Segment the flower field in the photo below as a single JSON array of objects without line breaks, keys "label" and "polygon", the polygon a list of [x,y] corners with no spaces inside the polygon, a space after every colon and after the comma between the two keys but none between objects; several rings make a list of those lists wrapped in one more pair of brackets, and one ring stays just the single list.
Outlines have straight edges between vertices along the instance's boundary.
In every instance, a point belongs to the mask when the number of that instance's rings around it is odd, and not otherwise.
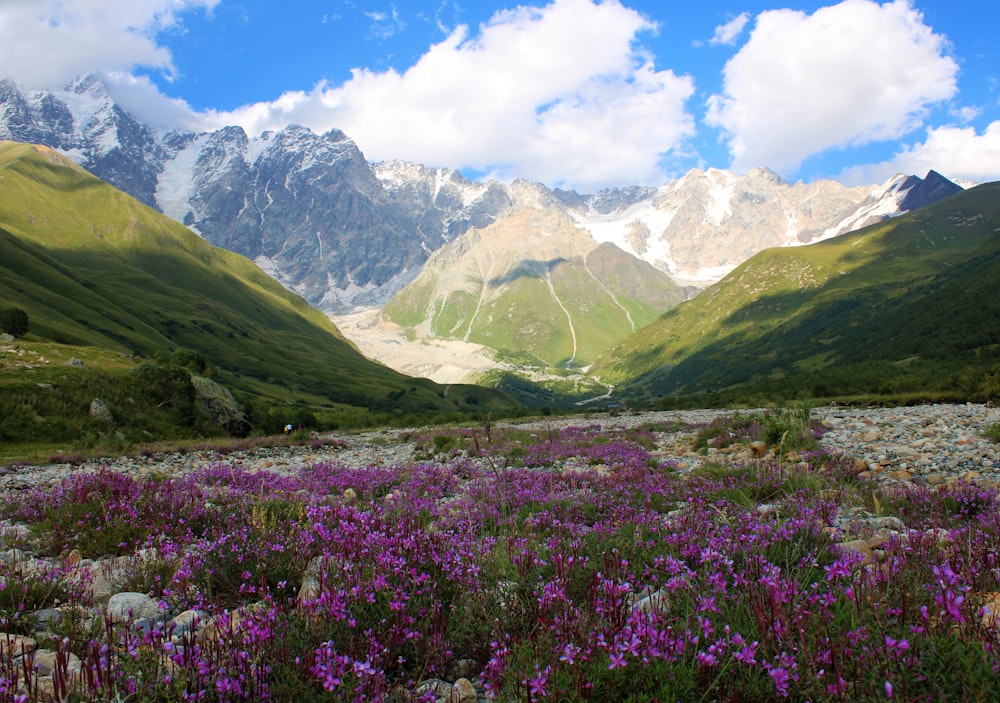
[{"label": "flower field", "polygon": [[[429,449],[425,463],[356,469],[325,462],[278,474],[223,463],[182,476],[138,478],[113,471],[69,475],[60,485],[4,497],[0,541],[0,702],[52,700],[95,701],[580,701],[996,701],[1000,662],[994,607],[1000,610],[1000,513],[994,489],[958,482],[934,488],[860,478],[852,459],[823,448],[821,427],[776,433],[773,418],[734,415],[707,426],[654,425],[608,430],[596,424],[544,431],[484,427],[429,432],[419,440]],[[728,452],[694,470],[682,470],[661,450],[666,437]],[[116,613],[107,605],[122,593],[149,594],[152,613]]]}]

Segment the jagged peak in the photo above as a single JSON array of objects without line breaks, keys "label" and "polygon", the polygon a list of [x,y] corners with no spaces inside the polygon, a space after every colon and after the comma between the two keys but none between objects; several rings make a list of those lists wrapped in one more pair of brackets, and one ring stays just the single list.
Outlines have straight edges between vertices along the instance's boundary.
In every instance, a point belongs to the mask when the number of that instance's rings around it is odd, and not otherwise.
[{"label": "jagged peak", "polygon": [[99,74],[91,72],[77,76],[66,84],[65,91],[80,95],[87,95],[97,98],[110,98],[106,83]]},{"label": "jagged peak", "polygon": [[540,209],[546,207],[552,203],[554,199],[552,193],[547,187],[542,184],[522,179],[517,179],[510,184],[509,191],[512,197],[517,204],[524,207]]},{"label": "jagged peak", "polygon": [[744,176],[744,180],[755,180],[760,179],[772,183],[780,185],[787,185],[787,181],[779,174],[768,167],[757,167],[748,171]]},{"label": "jagged peak", "polygon": [[348,137],[342,130],[336,128],[332,128],[321,135],[323,139],[335,141],[348,141],[353,143],[353,140]]}]

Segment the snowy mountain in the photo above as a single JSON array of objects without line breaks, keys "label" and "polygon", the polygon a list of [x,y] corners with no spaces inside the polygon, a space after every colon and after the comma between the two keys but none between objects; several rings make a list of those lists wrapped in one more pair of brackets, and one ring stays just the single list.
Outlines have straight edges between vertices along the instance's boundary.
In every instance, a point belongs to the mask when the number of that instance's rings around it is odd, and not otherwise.
[{"label": "snowy mountain", "polygon": [[248,256],[277,279],[326,313],[379,307],[416,277],[430,253],[473,228],[484,228],[515,208],[528,206],[562,212],[600,243],[611,243],[673,277],[678,283],[703,287],[765,247],[806,244],[909,210],[960,188],[932,171],[927,179],[899,176],[878,187],[849,188],[832,181],[789,184],[765,168],[739,176],[724,170],[693,171],[658,188],[634,186],[585,195],[522,183],[472,182],[454,171],[401,162],[369,163],[350,137],[335,129],[320,136],[299,125],[250,137],[238,126],[200,134],[182,131],[156,133],[114,103],[99,78],[87,75],[58,92],[27,91],[8,81],[0,81],[0,138],[44,144],[57,149],[99,177],[189,226],[211,243]]},{"label": "snowy mountain", "polygon": [[100,79],[91,75],[75,81],[56,94],[45,91],[22,93],[14,83],[5,79],[0,81],[0,139],[42,144],[58,150],[89,171],[148,205],[155,206],[154,194],[158,174],[162,168],[163,155],[157,135],[113,102]]},{"label": "snowy mountain", "polygon": [[[545,366],[584,367],[600,354],[684,299],[685,293],[667,275],[610,243],[599,244],[561,209],[547,206],[534,185],[519,181],[511,188],[517,202],[534,200],[534,205],[517,205],[483,228],[473,228],[433,253],[415,280],[389,301],[383,309],[383,321],[406,329],[411,337],[471,342],[512,356],[525,352]],[[519,190],[535,191],[522,197]]]},{"label": "snowy mountain", "polygon": [[928,204],[962,189],[933,171],[925,179],[899,175],[877,188],[866,186],[850,188],[832,180],[789,184],[772,171],[759,167],[742,176],[720,169],[692,170],[681,178],[656,189],[631,188],[608,192],[567,204],[571,215],[599,241],[611,242],[672,276],[676,281],[702,287],[716,281],[752,255],[766,248],[807,244],[841,234]]}]

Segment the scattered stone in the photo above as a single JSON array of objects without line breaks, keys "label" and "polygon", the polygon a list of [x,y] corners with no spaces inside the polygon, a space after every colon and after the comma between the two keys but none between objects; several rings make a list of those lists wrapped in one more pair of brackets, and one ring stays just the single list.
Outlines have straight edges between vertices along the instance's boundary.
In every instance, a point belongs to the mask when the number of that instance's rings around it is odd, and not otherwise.
[{"label": "scattered stone", "polygon": [[436,696],[437,703],[451,703],[453,685],[440,679],[433,679],[429,679],[419,684],[414,691],[416,697],[420,699],[430,691]]},{"label": "scattered stone", "polygon": [[111,595],[107,607],[107,613],[113,622],[134,622],[145,619],[153,619],[162,618],[166,612],[157,602],[147,594],[132,592],[122,592]]},{"label": "scattered stone", "polygon": [[115,423],[115,419],[110,409],[102,399],[96,397],[90,404],[89,411],[89,415],[94,419],[100,422],[111,424]]},{"label": "scattered stone", "polygon": [[297,598],[298,602],[302,602],[314,600],[319,597],[322,592],[323,585],[329,573],[333,572],[337,565],[336,556],[318,556],[311,559],[303,575],[302,582]]},{"label": "scattered stone", "polygon": [[450,698],[450,703],[476,703],[477,699],[477,693],[472,683],[467,678],[459,678],[452,686]]},{"label": "scattered stone", "polygon": [[195,389],[195,401],[199,408],[203,412],[232,436],[243,437],[247,436],[252,428],[247,418],[245,409],[235,398],[229,389],[214,381],[205,377],[195,375],[190,378]]},{"label": "scattered stone", "polygon": [[980,618],[983,625],[989,628],[997,628],[1000,624],[1000,592],[985,592],[987,593],[974,594],[972,601],[980,606]]},{"label": "scattered stone", "polygon": [[[37,649],[34,654],[33,661],[34,668],[41,677],[51,677],[57,668],[60,655],[57,651],[48,649]],[[78,656],[70,652],[65,652],[61,655],[66,657],[67,667],[67,672],[71,677],[79,675],[82,669],[82,663]]]},{"label": "scattered stone", "polygon": [[9,657],[17,658],[35,651],[37,646],[36,641],[32,638],[20,635],[0,632],[0,655],[5,659]]},{"label": "scattered stone", "polygon": [[65,365],[76,368],[87,368],[87,365],[80,359],[72,357],[65,363]]},{"label": "scattered stone", "polygon": [[170,620],[167,626],[168,630],[174,638],[178,638],[196,629],[199,623],[207,621],[208,615],[203,611],[190,609],[182,612]]},{"label": "scattered stone", "polygon": [[669,592],[662,588],[655,590],[651,588],[646,588],[634,593],[630,594],[631,608],[634,612],[638,612],[650,614],[664,614],[668,612],[670,607],[670,603]]}]

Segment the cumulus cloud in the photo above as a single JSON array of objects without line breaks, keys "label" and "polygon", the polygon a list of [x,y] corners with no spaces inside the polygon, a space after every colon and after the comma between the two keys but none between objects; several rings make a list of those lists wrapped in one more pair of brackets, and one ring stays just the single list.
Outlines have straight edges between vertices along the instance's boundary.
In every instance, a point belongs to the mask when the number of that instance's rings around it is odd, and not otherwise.
[{"label": "cumulus cloud", "polygon": [[83,71],[94,70],[129,72],[138,67],[162,70],[172,76],[174,69],[170,53],[155,40],[155,34],[177,25],[183,12],[198,8],[211,10],[220,0],[69,0],[5,0],[0,6],[0,75],[35,88],[60,87]]},{"label": "cumulus cloud", "polygon": [[922,176],[932,169],[949,178],[984,182],[1000,180],[1000,121],[993,121],[979,134],[974,127],[945,126],[927,129],[925,142],[904,146],[890,161],[848,169],[842,177],[845,182],[860,183],[881,182],[897,173],[912,174]]},{"label": "cumulus cloud", "polygon": [[948,41],[924,24],[922,15],[906,0],[882,4],[866,0],[846,0],[836,5],[819,9],[812,15],[790,10],[767,11],[759,14],[747,43],[725,64],[723,93],[710,98],[706,122],[725,131],[733,166],[738,171],[757,166],[768,166],[782,173],[794,173],[806,157],[828,149],[899,138],[920,127],[927,108],[956,94],[957,63],[948,55]]},{"label": "cumulus cloud", "polygon": [[371,160],[398,158],[427,164],[472,169],[502,178],[522,177],[562,186],[588,189],[623,183],[657,183],[665,179],[659,164],[666,154],[682,148],[694,131],[693,119],[684,107],[694,90],[693,79],[655,68],[652,58],[636,47],[639,34],[657,29],[648,19],[616,2],[595,3],[590,0],[556,0],[543,8],[523,6],[497,13],[475,33],[463,25],[430,49],[406,72],[355,69],[350,79],[339,86],[321,82],[310,91],[286,93],[273,102],[253,104],[232,112],[211,115],[214,124],[237,123],[253,134],[296,122],[320,131],[337,127],[353,138]]},{"label": "cumulus cloud", "polygon": [[750,18],[749,13],[744,12],[728,22],[715,28],[714,37],[708,43],[715,45],[729,45],[734,43],[738,37],[743,31]]}]

